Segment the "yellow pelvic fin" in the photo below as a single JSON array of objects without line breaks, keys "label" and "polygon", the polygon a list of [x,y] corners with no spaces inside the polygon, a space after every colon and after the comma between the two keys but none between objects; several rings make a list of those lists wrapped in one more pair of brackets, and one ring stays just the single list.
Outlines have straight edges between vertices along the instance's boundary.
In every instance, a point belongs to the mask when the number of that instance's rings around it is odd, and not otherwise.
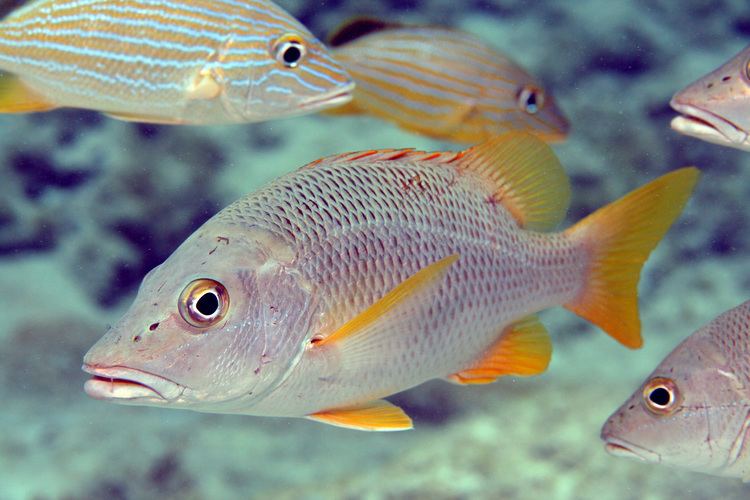
[{"label": "yellow pelvic fin", "polygon": [[499,377],[507,375],[529,376],[543,373],[547,368],[551,359],[552,346],[549,336],[545,328],[539,321],[536,315],[531,315],[507,327],[503,330],[499,339],[488,350],[478,362],[470,368],[448,376],[449,381],[461,384],[484,384],[493,382]]},{"label": "yellow pelvic fin", "polygon": [[104,112],[104,114],[112,118],[123,121],[145,123],[168,125],[178,125],[186,123],[179,119],[147,115],[122,113],[116,112]]},{"label": "yellow pelvic fin", "polygon": [[22,113],[48,111],[58,106],[48,102],[41,96],[26,86],[17,76],[7,73],[0,73],[0,113]]},{"label": "yellow pelvic fin", "polygon": [[395,431],[408,430],[413,428],[412,420],[402,409],[385,400],[376,400],[365,404],[357,406],[327,410],[308,415],[307,418],[340,427],[365,431]]},{"label": "yellow pelvic fin", "polygon": [[450,266],[458,260],[458,253],[444,258],[420,270],[395,287],[383,297],[357,316],[350,320],[333,333],[314,344],[318,346],[347,343],[347,349],[356,350],[357,344],[362,342],[366,345],[372,345],[369,339],[382,333],[393,330],[391,322],[387,321],[390,315],[398,310],[399,306],[416,307],[427,298],[431,298],[430,292],[434,290],[435,286],[441,283]]},{"label": "yellow pelvic fin", "polygon": [[511,212],[523,228],[538,231],[545,231],[553,229],[563,220],[569,204],[571,193],[569,180],[554,152],[544,141],[528,133],[522,132],[508,132],[493,138],[466,151],[460,161],[463,168],[476,173],[491,183],[494,193],[493,198]]},{"label": "yellow pelvic fin", "polygon": [[366,112],[356,104],[357,96],[357,92],[355,88],[354,94],[352,100],[342,105],[335,107],[326,109],[320,112],[321,114],[332,115],[356,115],[363,114]]},{"label": "yellow pelvic fin", "polygon": [[617,201],[595,212],[567,230],[566,234],[579,241],[589,250],[591,257],[586,284],[582,293],[565,307],[598,326],[618,341],[630,348],[639,348],[642,344],[637,299],[637,287],[642,266],[652,251],[681,212],[688,200],[699,177],[699,171],[693,167],[686,167],[667,174],[634,191]]}]

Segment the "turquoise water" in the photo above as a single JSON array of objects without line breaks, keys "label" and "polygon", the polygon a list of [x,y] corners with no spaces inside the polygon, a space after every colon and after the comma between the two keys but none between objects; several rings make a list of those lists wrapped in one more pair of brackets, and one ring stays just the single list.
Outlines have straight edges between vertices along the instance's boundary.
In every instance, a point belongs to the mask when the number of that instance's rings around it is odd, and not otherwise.
[{"label": "turquoise water", "polygon": [[747,260],[750,243],[746,201],[750,195],[750,155],[678,135],[669,129],[671,94],[740,51],[750,33],[750,9],[745,1],[504,1],[279,1],[320,37],[346,19],[367,12],[390,20],[448,25],[471,33],[512,56],[549,86],[573,125],[568,142],[554,147],[573,182],[573,202],[566,224],[672,168],[695,164],[705,173],[688,209],[649,261],[640,284],[645,348],[630,352],[567,311],[556,309],[541,315],[556,345],[552,365],[545,375],[466,388],[434,381],[392,398],[414,417],[416,430],[395,434],[359,433],[299,420],[214,415],[152,408],[119,406],[89,399],[82,391],[81,356],[128,307],[145,272],[159,263],[202,222],[230,201],[312,160],[335,152],[388,147],[411,147],[430,150],[456,149],[460,146],[413,135],[373,118],[310,116],[259,124],[225,127],[171,127],[122,123],[91,112],[64,110],[35,115],[0,116],[0,275],[2,324],[0,338],[0,498],[438,498],[577,499],[748,498],[750,489],[738,480],[716,478],[607,456],[599,439],[600,425],[677,342],[718,314],[750,297]]}]

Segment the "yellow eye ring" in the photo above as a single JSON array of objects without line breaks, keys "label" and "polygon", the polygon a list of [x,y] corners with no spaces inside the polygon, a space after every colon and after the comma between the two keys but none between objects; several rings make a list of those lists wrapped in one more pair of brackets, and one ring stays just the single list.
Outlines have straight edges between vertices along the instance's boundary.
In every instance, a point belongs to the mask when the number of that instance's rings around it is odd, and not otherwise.
[{"label": "yellow eye ring", "polygon": [[664,416],[672,414],[679,406],[681,402],[681,395],[676,385],[673,380],[662,377],[655,377],[646,383],[643,390],[643,402],[646,408],[651,412],[655,414]]},{"label": "yellow eye ring", "polygon": [[216,324],[225,317],[229,309],[229,293],[221,283],[211,279],[196,279],[188,284],[181,293],[178,304],[178,309],[181,316],[187,323],[196,328],[207,328]]},{"label": "yellow eye ring", "polygon": [[296,68],[303,60],[307,53],[307,49],[303,40],[298,34],[285,34],[278,39],[274,44],[272,50],[274,58],[280,63],[289,68]]},{"label": "yellow eye ring", "polygon": [[517,104],[519,108],[525,112],[533,115],[539,112],[543,108],[545,101],[544,91],[540,88],[534,85],[526,85],[521,87],[517,93]]}]

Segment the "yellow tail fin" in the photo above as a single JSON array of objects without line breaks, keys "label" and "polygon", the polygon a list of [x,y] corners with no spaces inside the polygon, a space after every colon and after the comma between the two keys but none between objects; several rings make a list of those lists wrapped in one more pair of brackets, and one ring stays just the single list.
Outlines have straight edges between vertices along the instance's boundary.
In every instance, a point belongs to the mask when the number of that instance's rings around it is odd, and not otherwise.
[{"label": "yellow tail fin", "polygon": [[591,262],[586,286],[576,300],[564,306],[570,310],[597,325],[621,343],[630,348],[639,348],[642,344],[637,299],[637,287],[642,266],[652,251],[681,212],[698,180],[699,172],[695,167],[686,167],[667,174],[636,190],[617,201],[595,212],[566,231],[572,237],[582,242],[591,251]]}]

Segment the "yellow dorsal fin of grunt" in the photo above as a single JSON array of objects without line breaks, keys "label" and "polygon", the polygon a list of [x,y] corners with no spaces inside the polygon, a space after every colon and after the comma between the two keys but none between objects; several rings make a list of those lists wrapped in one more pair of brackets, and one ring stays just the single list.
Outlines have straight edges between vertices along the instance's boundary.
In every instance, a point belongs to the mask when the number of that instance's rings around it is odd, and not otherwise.
[{"label": "yellow dorsal fin of grunt", "polygon": [[379,337],[381,333],[394,330],[398,325],[389,320],[393,319],[405,309],[410,312],[421,305],[431,301],[431,293],[435,287],[441,283],[450,266],[458,260],[458,255],[454,254],[435,262],[420,270],[395,287],[379,300],[328,336],[318,341],[314,345],[319,347],[335,344],[339,346],[345,354],[351,354],[375,345],[369,340],[373,337]]},{"label": "yellow dorsal fin of grunt", "polygon": [[681,212],[688,200],[699,177],[699,171],[693,167],[687,167],[669,173],[632,192],[615,202],[600,209],[564,232],[583,246],[589,252],[590,260],[584,286],[578,297],[565,305],[566,308],[597,325],[619,342],[631,348],[639,348],[642,344],[637,298],[637,289],[641,269],[649,255]]},{"label": "yellow dorsal fin of grunt", "polygon": [[327,45],[332,48],[338,47],[345,45],[368,35],[379,32],[394,29],[401,28],[405,26],[399,23],[384,21],[378,18],[362,16],[363,17],[356,17],[346,21],[328,35],[327,40]]},{"label": "yellow dorsal fin of grunt", "polygon": [[508,132],[469,149],[464,153],[459,161],[464,169],[474,172],[491,183],[495,200],[507,208],[523,228],[539,231],[547,231],[556,227],[564,218],[570,201],[571,193],[570,182],[554,152],[545,142],[530,134],[522,132]]},{"label": "yellow dorsal fin of grunt", "polygon": [[0,113],[23,113],[47,111],[56,108],[57,106],[44,100],[44,98],[29,88],[15,75],[8,73],[0,72]]},{"label": "yellow dorsal fin of grunt", "polygon": [[340,427],[365,431],[399,431],[413,429],[413,423],[409,416],[400,408],[385,400],[375,400],[362,405],[321,411],[307,416],[307,418],[313,420]]},{"label": "yellow dorsal fin of grunt", "polygon": [[493,344],[478,362],[470,368],[448,376],[449,381],[461,384],[484,384],[493,382],[499,377],[508,375],[527,376],[543,373],[547,368],[551,359],[552,345],[547,330],[539,321],[536,315],[531,315],[505,328],[502,332],[499,339]]}]

